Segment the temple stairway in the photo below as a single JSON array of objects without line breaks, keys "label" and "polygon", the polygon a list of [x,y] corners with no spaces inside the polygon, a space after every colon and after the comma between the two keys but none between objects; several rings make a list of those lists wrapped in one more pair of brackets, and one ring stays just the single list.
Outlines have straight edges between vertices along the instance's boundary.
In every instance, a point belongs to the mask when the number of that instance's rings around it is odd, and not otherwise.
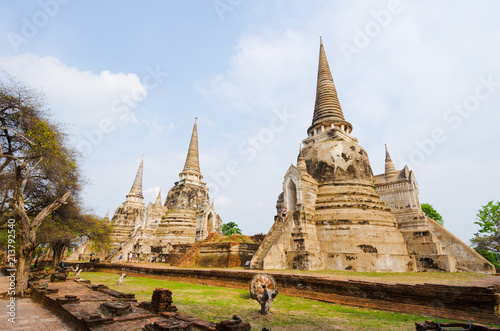
[{"label": "temple stairway", "polygon": [[271,229],[253,257],[250,264],[250,269],[263,269],[263,265],[264,259],[267,255],[269,251],[281,234],[283,229],[292,217],[293,213],[289,213],[283,222],[282,216],[278,216]]}]

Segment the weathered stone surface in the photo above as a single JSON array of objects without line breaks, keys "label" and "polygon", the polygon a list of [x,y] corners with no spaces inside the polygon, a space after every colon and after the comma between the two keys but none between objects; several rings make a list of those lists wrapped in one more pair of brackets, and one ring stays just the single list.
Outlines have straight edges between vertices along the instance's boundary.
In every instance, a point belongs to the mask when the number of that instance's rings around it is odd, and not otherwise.
[{"label": "weathered stone surface", "polygon": [[179,175],[179,179],[169,191],[164,204],[161,203],[161,191],[155,202],[144,205],[142,195],[142,162],[131,190],[124,204],[117,209],[112,219],[114,230],[112,236],[113,245],[107,260],[117,262],[121,253],[124,257],[124,261],[129,262],[127,258],[129,253],[133,253],[134,261],[143,262],[161,261],[164,256],[171,253],[173,245],[184,244],[191,244],[203,240],[212,232],[221,232],[222,221],[210,200],[208,187],[202,180],[199,164],[197,126],[195,122],[184,168]]},{"label": "weathered stone surface", "polygon": [[167,312],[177,312],[177,307],[171,303],[173,303],[172,297],[172,293],[169,289],[163,288],[158,288],[153,291],[152,300],[148,302],[141,302],[140,306],[157,314]]},{"label": "weathered stone surface", "polygon": [[425,216],[421,208],[418,195],[419,191],[417,182],[414,173],[406,166],[402,170],[396,171],[386,147],[386,173],[374,177],[375,188],[383,201],[390,207],[398,222],[398,226],[405,240],[409,254],[415,256],[417,270],[443,271],[452,272],[456,271],[486,273],[495,273],[495,268],[479,254],[435,221]]},{"label": "weathered stone surface", "polygon": [[422,323],[415,322],[416,330],[419,331],[436,330],[434,331],[451,330],[464,330],[485,331],[500,331],[500,329],[498,328],[480,324],[464,323],[443,323],[432,321],[427,320]]},{"label": "weathered stone surface", "polygon": [[219,322],[221,323],[216,323],[216,327],[215,330],[220,331],[250,331],[251,327],[250,323],[246,323],[241,320],[237,315],[233,315],[232,319],[230,320],[226,320]]},{"label": "weathered stone surface", "polygon": [[122,316],[132,311],[132,307],[131,303],[127,302],[106,302],[101,304],[100,309],[103,311],[107,312],[113,316]]},{"label": "weathered stone surface", "polygon": [[[454,270],[493,273],[494,269],[492,265],[438,224],[426,218],[420,208],[417,183],[412,172],[407,167],[397,172],[387,151],[386,158],[386,174],[373,176],[367,152],[358,144],[358,140],[351,135],[352,125],[344,119],[322,43],[320,47],[316,101],[312,124],[297,158],[297,166],[291,165],[284,177],[283,190],[277,201],[277,213],[273,226],[252,259],[250,268],[259,269],[347,270],[369,272],[400,272],[422,270],[444,271],[453,272]],[[285,206],[288,212],[285,218],[281,213]]]},{"label": "weathered stone surface", "polygon": [[252,296],[261,306],[260,314],[265,315],[269,314],[270,307],[272,302],[278,294],[277,286],[276,282],[273,277],[267,274],[256,274],[252,279],[249,284],[249,289]]},{"label": "weathered stone surface", "polygon": [[230,237],[224,237],[230,241],[219,242],[221,235],[215,232],[213,232],[203,241],[192,244],[180,244],[172,245],[172,251],[168,254],[159,254],[157,262],[167,263],[173,266],[192,267],[243,267],[250,261],[260,245],[256,243],[244,243],[238,242]]},{"label": "weathered stone surface", "polygon": [[277,289],[277,285],[276,280],[272,276],[268,274],[259,273],[252,277],[251,281],[249,283],[249,290],[252,297],[252,298],[256,299],[258,295],[262,295],[264,292],[264,288],[266,288],[272,291]]},{"label": "weathered stone surface", "polygon": [[61,282],[66,281],[67,277],[67,273],[61,272],[62,273],[56,272],[51,274],[50,279],[51,282]]},{"label": "weathered stone surface", "polygon": [[190,184],[182,181],[177,183],[168,193],[165,205],[168,209],[173,211],[178,210],[183,210],[198,211],[202,206],[203,202],[208,199],[208,191],[206,187],[193,185],[188,185]]}]

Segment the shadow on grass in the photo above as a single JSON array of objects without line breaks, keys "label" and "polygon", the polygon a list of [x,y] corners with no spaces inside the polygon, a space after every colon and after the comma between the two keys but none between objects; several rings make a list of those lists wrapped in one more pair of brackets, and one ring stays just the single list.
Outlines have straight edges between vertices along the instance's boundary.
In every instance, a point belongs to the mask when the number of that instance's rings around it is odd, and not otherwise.
[{"label": "shadow on grass", "polygon": [[253,299],[250,293],[243,293],[239,294],[239,297],[242,299],[248,300],[249,299]]}]

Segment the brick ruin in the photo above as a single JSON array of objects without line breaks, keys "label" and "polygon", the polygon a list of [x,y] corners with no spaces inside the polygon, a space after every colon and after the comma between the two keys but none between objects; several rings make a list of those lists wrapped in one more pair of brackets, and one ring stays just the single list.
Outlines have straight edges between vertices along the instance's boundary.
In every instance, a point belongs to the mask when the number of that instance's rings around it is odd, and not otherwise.
[{"label": "brick ruin", "polygon": [[56,282],[51,282],[49,286],[41,277],[50,275],[43,272],[34,274],[30,281],[30,289],[32,298],[57,315],[70,325],[73,330],[104,330],[108,331],[115,330],[187,330],[223,331],[228,330],[250,330],[250,324],[239,320],[235,320],[235,316],[231,319],[216,323],[200,319],[181,313],[173,303],[172,293],[169,289],[158,288],[153,291],[151,301],[138,303],[134,294],[128,294],[113,290],[103,285],[94,285],[87,281],[70,277]]},{"label": "brick ruin", "polygon": [[[386,156],[386,170],[384,174],[374,176],[366,151],[351,134],[353,127],[344,117],[322,42],[320,46],[316,99],[312,124],[307,131],[308,135],[300,149],[296,165],[291,165],[284,176],[283,189],[276,204],[277,212],[273,226],[251,261],[251,269],[347,270],[369,272],[402,272],[424,270],[453,272],[458,271],[482,273],[496,273],[493,265],[435,221],[425,216],[420,207],[417,182],[414,173],[407,168],[397,171],[387,151]],[[287,217],[282,217],[282,210],[286,207],[288,211]]]},{"label": "brick ruin", "polygon": [[[241,235],[235,235],[227,237],[228,241],[220,241],[221,237],[215,233],[211,233],[205,240],[191,244],[178,244],[172,245],[172,251],[168,254],[161,254],[152,262],[160,262],[167,263],[171,266],[188,267],[215,267],[222,268],[243,267],[250,262],[260,244],[256,243],[252,237],[248,237]],[[247,242],[240,242],[243,240],[238,240],[237,236],[247,238]]]},{"label": "brick ruin", "polygon": [[[477,283],[473,285],[453,285],[421,283],[417,284],[406,284],[359,280],[330,278],[322,275],[294,274],[270,271],[266,273],[274,279],[281,295],[288,295],[327,302],[406,313],[421,314],[443,318],[463,320],[469,319],[474,322],[500,324],[499,312],[500,296],[497,282]],[[252,280],[261,271],[251,270],[208,269],[184,268],[172,268],[160,266],[140,266],[132,264],[104,263],[80,263],[81,268],[98,272],[126,273],[131,276],[161,278],[167,280],[214,286],[237,288],[248,290]]]}]

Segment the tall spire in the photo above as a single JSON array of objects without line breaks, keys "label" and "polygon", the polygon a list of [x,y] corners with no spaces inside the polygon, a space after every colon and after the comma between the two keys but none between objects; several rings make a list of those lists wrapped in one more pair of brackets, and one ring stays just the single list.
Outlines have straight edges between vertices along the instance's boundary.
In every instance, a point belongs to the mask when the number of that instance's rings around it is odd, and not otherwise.
[{"label": "tall spire", "polygon": [[127,195],[127,200],[131,201],[140,202],[142,203],[143,197],[142,190],[143,170],[144,156],[143,154],[140,165],[138,170],[133,184],[130,191]]},{"label": "tall spire", "polygon": [[322,125],[326,126],[334,124],[338,127],[343,125],[348,134],[352,129],[352,125],[344,119],[343,113],[339,102],[337,93],[328,62],[321,37],[320,38],[320,43],[319,60],[317,82],[316,99],[312,124],[308,130],[311,133],[314,128],[318,128]]},{"label": "tall spire", "polygon": [[162,205],[161,200],[161,189],[160,187],[159,192],[157,198],[155,202],[156,207],[157,206],[161,206]]},{"label": "tall spire", "polygon": [[385,161],[385,178],[388,179],[392,179],[396,177],[396,170],[391,158],[390,157],[387,147],[387,145],[385,145],[386,156]]},{"label": "tall spire", "polygon": [[104,220],[110,221],[109,214],[109,208],[107,211],[106,217],[105,215]]},{"label": "tall spire", "polygon": [[200,172],[199,159],[198,145],[197,124],[197,118],[195,118],[195,123],[193,129],[189,147],[184,168],[182,172],[179,174],[181,178],[196,179],[201,180],[203,177]]},{"label": "tall spire", "polygon": [[297,160],[297,167],[299,170],[307,172],[307,168],[304,157],[303,158],[302,151],[302,147],[303,146],[299,145],[299,154]]}]

